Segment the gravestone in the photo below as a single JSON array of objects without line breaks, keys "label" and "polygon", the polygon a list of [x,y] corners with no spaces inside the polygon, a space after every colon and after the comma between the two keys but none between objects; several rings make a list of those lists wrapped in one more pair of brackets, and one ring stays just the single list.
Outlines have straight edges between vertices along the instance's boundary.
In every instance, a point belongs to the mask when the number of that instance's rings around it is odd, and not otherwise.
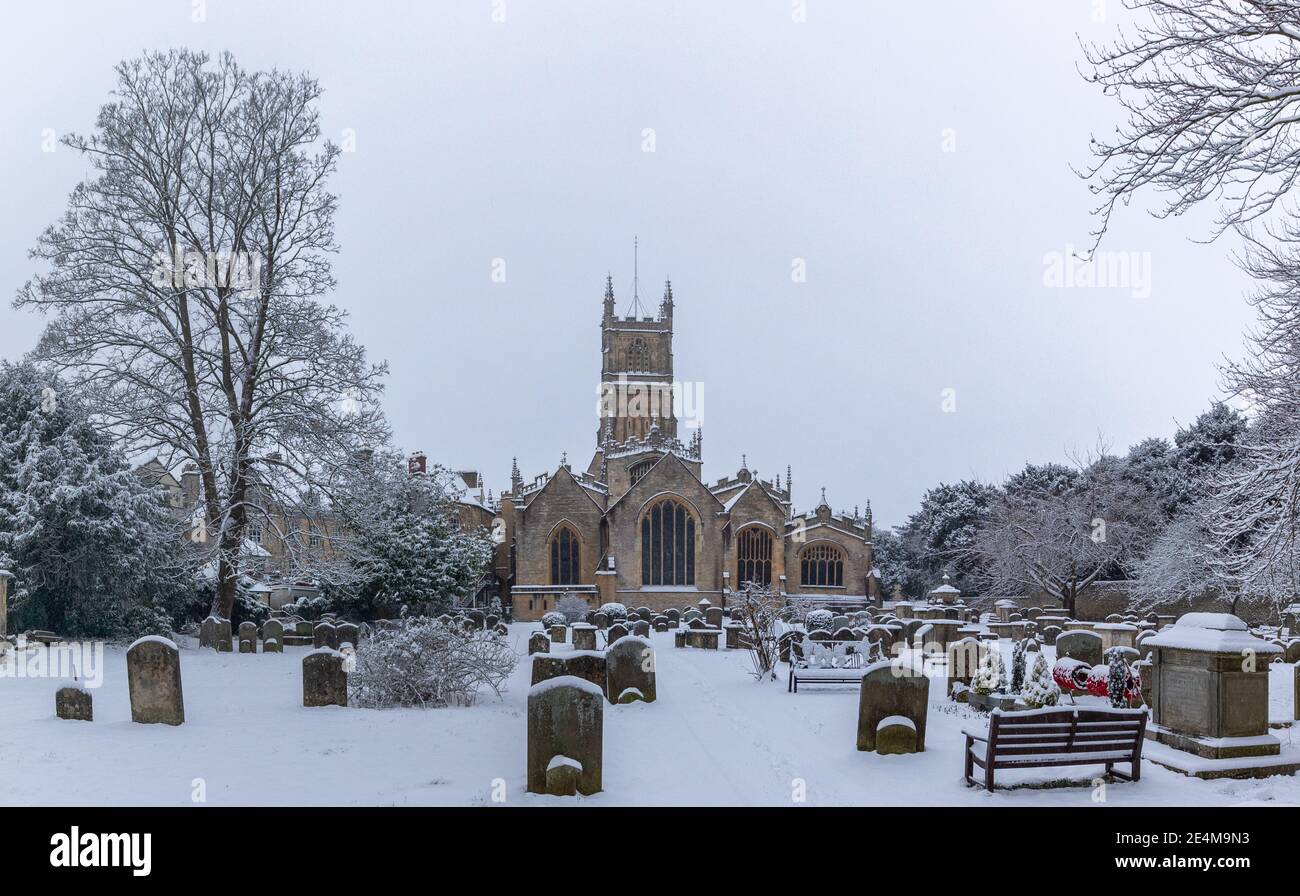
[{"label": "gravestone", "polygon": [[1092,666],[1100,665],[1103,661],[1103,642],[1101,636],[1091,631],[1074,630],[1061,633],[1056,638],[1055,643],[1057,657],[1074,659]]},{"label": "gravestone", "polygon": [[262,649],[264,653],[283,651],[284,637],[284,629],[282,623],[275,619],[270,619],[262,625]]},{"label": "gravestone", "polygon": [[148,636],[135,641],[127,650],[127,671],[132,720],[138,723],[158,723],[180,726],[184,721],[184,710],[179,651],[174,642],[158,636]]},{"label": "gravestone", "polygon": [[686,644],[686,630],[680,629],[674,631],[674,648],[685,648]]},{"label": "gravestone", "polygon": [[232,652],[232,633],[230,620],[224,619],[210,615],[202,621],[200,628],[200,646],[213,648],[220,652]]},{"label": "gravestone", "polygon": [[650,623],[644,619],[640,619],[633,625],[632,634],[637,637],[648,637],[650,633]]},{"label": "gravestone", "polygon": [[653,648],[649,641],[637,636],[624,636],[606,652],[606,692],[611,703],[623,703],[636,701],[653,702],[657,699],[656,683]]},{"label": "gravestone", "polygon": [[862,751],[873,751],[877,748],[876,735],[881,721],[891,716],[901,716],[910,720],[916,729],[915,752],[924,752],[928,702],[929,679],[919,670],[898,661],[885,660],[874,664],[864,673],[861,686],[858,717],[857,750]]},{"label": "gravestone", "polygon": [[313,645],[315,649],[328,648],[337,650],[338,645],[337,634],[337,630],[334,625],[328,622],[321,622],[316,625],[313,630],[313,635],[314,641]]},{"label": "gravestone", "polygon": [[596,612],[592,618],[592,624],[598,629],[606,629],[609,624],[609,619],[608,615],[602,612]]},{"label": "gravestone", "polygon": [[336,650],[329,647],[320,647],[306,654],[303,659],[302,671],[304,707],[339,706],[347,706],[347,674],[344,668],[344,656]]},{"label": "gravestone", "polygon": [[670,624],[675,625],[679,623],[681,619],[681,612],[675,608],[669,608],[664,612],[664,616],[669,620]]},{"label": "gravestone", "polygon": [[668,631],[671,623],[666,616],[657,616],[653,621],[653,627],[656,632],[664,632]]},{"label": "gravestone", "polygon": [[256,624],[250,621],[246,621],[241,623],[238,630],[239,640],[239,653],[257,653],[258,639],[258,629]]},{"label": "gravestone", "polygon": [[531,684],[535,685],[544,681],[559,677],[570,676],[581,678],[598,686],[603,692],[607,682],[606,655],[602,652],[593,651],[573,651],[575,652],[552,654],[536,654],[532,658]]},{"label": "gravestone", "polygon": [[532,685],[528,697],[527,736],[527,788],[529,792],[555,795],[592,794],[601,792],[602,786],[604,692],[601,688],[583,679],[571,676],[561,676]]},{"label": "gravestone", "polygon": [[58,690],[55,696],[56,716],[61,719],[70,720],[93,721],[93,703],[91,693],[83,688],[76,686],[68,686]]},{"label": "gravestone", "polygon": [[1206,759],[1231,759],[1279,755],[1281,742],[1269,732],[1268,663],[1280,648],[1251,634],[1244,622],[1228,613],[1187,613],[1172,626],[1145,640],[1143,645],[1152,647],[1153,672],[1151,690],[1152,723],[1146,736]]},{"label": "gravestone", "polygon": [[549,638],[551,643],[562,644],[566,642],[567,632],[567,626],[563,625],[552,625],[549,630]]},{"label": "gravestone", "polygon": [[688,629],[685,633],[685,643],[687,647],[715,650],[718,649],[718,640],[721,633],[720,629],[705,629]]},{"label": "gravestone", "polygon": [[360,631],[358,625],[351,623],[344,623],[336,627],[336,639],[337,645],[340,649],[344,644],[351,644],[355,649],[360,639]]},{"label": "gravestone", "polygon": [[881,720],[877,727],[875,743],[877,753],[882,755],[918,753],[916,727],[909,717],[894,715]]},{"label": "gravestone", "polygon": [[528,652],[530,656],[537,653],[549,653],[549,648],[551,641],[545,632],[538,631],[532,633],[529,638],[528,645]]},{"label": "gravestone", "polygon": [[621,638],[628,635],[628,629],[623,623],[616,623],[607,629],[606,640],[606,644],[607,648],[612,645]]},{"label": "gravestone", "polygon": [[593,651],[597,649],[597,629],[593,624],[575,623],[572,627],[572,633],[573,647],[575,651]]},{"label": "gravestone", "polygon": [[1100,636],[1102,640],[1103,655],[1106,650],[1113,647],[1126,647],[1131,648],[1135,647],[1138,630],[1135,625],[1121,622],[1113,623],[1098,623],[1094,627],[1094,632]]}]

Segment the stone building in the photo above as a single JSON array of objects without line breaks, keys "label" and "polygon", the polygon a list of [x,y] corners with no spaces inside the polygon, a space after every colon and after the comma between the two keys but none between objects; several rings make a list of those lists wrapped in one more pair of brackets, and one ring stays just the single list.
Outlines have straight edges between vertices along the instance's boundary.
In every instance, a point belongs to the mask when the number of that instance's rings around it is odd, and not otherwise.
[{"label": "stone building", "polygon": [[790,469],[773,481],[759,478],[743,458],[738,472],[707,484],[703,477],[703,439],[698,426],[684,442],[677,431],[683,387],[675,378],[672,344],[674,299],[671,284],[667,282],[657,314],[645,314],[635,290],[630,315],[617,316],[612,281],[607,278],[601,322],[600,416],[594,453],[586,467],[575,470],[565,457],[555,471],[526,481],[515,464],[509,488],[492,507],[497,550],[495,568],[503,602],[518,620],[538,619],[568,593],[579,596],[595,607],[607,601],[659,609],[697,604],[702,598],[725,606],[730,593],[746,581],[760,582],[796,601],[805,600],[848,607],[879,600],[879,579],[874,570],[870,505],[864,515],[833,512],[824,495],[811,513],[798,514],[792,506]]}]

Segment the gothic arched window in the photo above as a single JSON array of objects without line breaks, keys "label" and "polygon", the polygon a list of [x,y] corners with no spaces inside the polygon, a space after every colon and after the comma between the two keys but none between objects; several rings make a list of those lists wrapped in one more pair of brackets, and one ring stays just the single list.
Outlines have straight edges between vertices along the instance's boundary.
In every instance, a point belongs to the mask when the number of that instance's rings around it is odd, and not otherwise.
[{"label": "gothic arched window", "polygon": [[741,530],[737,539],[737,588],[743,588],[744,584],[750,582],[768,587],[772,580],[772,560],[773,538],[765,528],[752,526]]},{"label": "gothic arched window", "polygon": [[806,548],[801,555],[801,584],[809,586],[838,587],[843,585],[843,555],[837,548],[826,544],[818,544]]},{"label": "gothic arched window", "polygon": [[571,527],[566,525],[561,527],[552,535],[551,546],[551,585],[580,584],[580,546],[577,534]]},{"label": "gothic arched window", "polygon": [[644,372],[649,370],[649,353],[644,339],[636,337],[631,342],[627,350],[627,369],[631,372]]},{"label": "gothic arched window", "polygon": [[652,459],[637,463],[630,468],[629,472],[631,483],[634,484],[647,473],[653,466],[657,459]]},{"label": "gothic arched window", "polygon": [[695,581],[695,518],[682,503],[672,499],[663,499],[646,510],[641,522],[642,585],[693,585]]}]

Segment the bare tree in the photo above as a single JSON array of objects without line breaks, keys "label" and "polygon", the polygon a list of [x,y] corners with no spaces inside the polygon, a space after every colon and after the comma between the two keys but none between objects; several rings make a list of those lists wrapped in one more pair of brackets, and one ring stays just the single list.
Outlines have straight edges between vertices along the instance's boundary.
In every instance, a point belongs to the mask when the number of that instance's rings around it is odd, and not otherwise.
[{"label": "bare tree", "polygon": [[733,618],[738,618],[742,626],[740,635],[743,639],[743,645],[749,652],[753,666],[753,674],[757,680],[774,679],[776,666],[779,658],[776,629],[783,607],[783,599],[768,586],[753,582],[741,583],[741,589],[730,596],[729,603],[733,611]]},{"label": "bare tree", "polygon": [[1140,488],[1123,476],[1120,464],[1114,457],[1102,456],[1089,462],[1077,476],[1008,490],[995,505],[990,519],[980,527],[973,550],[981,560],[986,595],[1015,594],[1037,589],[1060,601],[1067,614],[1076,614],[1078,595],[1100,578],[1134,561],[1152,526],[1153,507]]},{"label": "bare tree", "polygon": [[31,255],[49,267],[20,290],[15,305],[54,314],[38,349],[87,399],[99,422],[134,451],[161,451],[169,463],[187,459],[197,464],[202,489],[198,531],[216,551],[217,589],[212,611],[227,617],[233,605],[249,515],[267,514],[269,497],[288,505],[387,436],[376,401],[385,367],[367,364],[363,350],[343,331],[344,312],[318,300],[334,286],[328,256],[336,250],[333,227],[336,199],[325,187],[340,151],[320,135],[317,82],[305,74],[243,71],[227,53],[214,61],[201,52],[173,51],[124,62],[117,67],[117,87],[89,136],[69,135],[63,142],[86,157],[94,173],[73,190],[62,218],[43,233]]},{"label": "bare tree", "polygon": [[1117,203],[1127,204],[1138,191],[1147,186],[1171,196],[1155,213],[1160,217],[1179,215],[1208,199],[1220,205],[1214,235],[1265,216],[1294,187],[1300,166],[1300,10],[1294,0],[1124,0],[1138,22],[1113,43],[1084,45],[1084,54],[1093,71],[1086,76],[1119,101],[1129,116],[1112,137],[1091,140],[1096,163],[1082,172],[1100,200],[1094,246],[1104,236]]}]

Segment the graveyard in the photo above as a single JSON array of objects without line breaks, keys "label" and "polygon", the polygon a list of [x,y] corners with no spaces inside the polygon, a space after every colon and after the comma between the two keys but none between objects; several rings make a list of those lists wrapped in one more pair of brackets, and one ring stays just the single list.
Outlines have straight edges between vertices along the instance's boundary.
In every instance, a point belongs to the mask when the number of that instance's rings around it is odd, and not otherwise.
[{"label": "graveyard", "polygon": [[[1300,780],[1294,774],[1252,779],[1199,780],[1143,758],[1141,780],[1096,786],[1101,766],[1000,771],[993,793],[963,780],[964,732],[986,729],[990,714],[952,698],[944,673],[923,678],[922,751],[885,755],[883,727],[869,750],[859,741],[860,684],[822,683],[790,691],[787,662],[779,664],[775,680],[755,681],[748,651],[724,646],[734,628],[721,635],[723,648],[677,646],[678,628],[616,638],[626,647],[653,650],[653,675],[622,703],[607,702],[600,687],[576,678],[552,678],[533,688],[534,663],[555,662],[559,673],[574,674],[565,658],[609,657],[610,628],[571,626],[564,640],[534,623],[513,623],[499,635],[519,657],[500,695],[484,694],[474,706],[374,709],[337,705],[307,705],[304,677],[314,661],[340,656],[328,646],[290,645],[279,651],[217,651],[181,635],[176,642],[183,697],[183,719],[167,718],[166,699],[134,722],[125,648],[111,645],[104,653],[101,685],[91,690],[93,721],[56,717],[56,692],[73,682],[55,677],[11,677],[0,690],[0,750],[9,772],[0,778],[0,798],[8,805],[430,805],[495,805],[983,806],[1290,805],[1300,803]],[[602,732],[599,788],[585,795],[551,796],[529,774],[539,760],[530,755],[530,696],[588,688]],[[1294,665],[1278,661],[1266,671],[1268,718],[1284,754],[1293,749]],[[1017,642],[990,639],[1010,669]],[[1110,705],[1101,697],[1079,696],[1075,705],[1093,710]],[[131,649],[166,652],[166,639],[150,638]],[[1038,647],[1049,664],[1057,662],[1055,645]],[[26,659],[51,647],[27,645]],[[599,647],[587,650],[586,633],[596,634]],[[1068,696],[1055,709],[1070,709]]]}]

